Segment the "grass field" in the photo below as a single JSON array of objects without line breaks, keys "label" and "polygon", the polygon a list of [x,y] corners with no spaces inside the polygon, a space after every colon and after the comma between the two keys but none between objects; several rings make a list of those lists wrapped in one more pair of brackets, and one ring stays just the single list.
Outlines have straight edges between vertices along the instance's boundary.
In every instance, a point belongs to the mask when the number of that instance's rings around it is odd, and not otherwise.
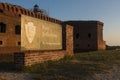
[{"label": "grass field", "polygon": [[[108,70],[112,69],[113,64],[114,65],[119,65],[120,63],[120,50],[110,50],[106,51],[100,51],[88,52],[84,52],[76,54],[73,56],[66,56],[62,59],[58,61],[49,61],[42,63],[38,64],[28,67],[23,68],[23,72],[34,73],[34,75],[32,76],[34,80],[86,80],[86,78],[90,78],[91,79],[94,74],[97,73],[106,73],[110,71]],[[0,55],[2,59],[0,59],[0,71],[12,71],[17,70],[12,66],[14,66],[13,59],[12,55],[7,55],[7,57],[4,55]],[[3,60],[8,60],[7,62]],[[2,79],[1,77],[0,79]]]},{"label": "grass field", "polygon": [[86,80],[86,78],[92,78],[92,74],[93,75],[96,73],[106,73],[111,69],[114,64],[118,64],[119,66],[120,62],[120,50],[113,50],[109,51],[103,51],[87,52],[75,54],[74,56],[66,56],[62,59],[58,61],[50,61],[39,64],[33,65],[34,66],[24,68],[23,71],[31,73],[34,73],[33,78],[36,80]]}]

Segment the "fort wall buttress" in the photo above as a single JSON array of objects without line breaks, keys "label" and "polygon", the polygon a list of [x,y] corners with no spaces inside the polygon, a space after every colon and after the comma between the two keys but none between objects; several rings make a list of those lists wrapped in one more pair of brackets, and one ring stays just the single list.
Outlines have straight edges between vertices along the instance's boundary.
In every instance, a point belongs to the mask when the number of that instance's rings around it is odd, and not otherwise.
[{"label": "fort wall buttress", "polygon": [[103,24],[98,23],[97,32],[98,37],[97,35],[98,39],[98,50],[105,50],[106,48],[106,44],[104,40],[103,39]]},{"label": "fort wall buttress", "polygon": [[66,53],[69,55],[73,55],[74,52],[73,51],[74,47],[73,49],[73,31],[74,27],[69,25],[66,25]]},{"label": "fort wall buttress", "polygon": [[103,23],[99,21],[67,21],[64,23],[74,26],[74,32],[73,30],[74,35],[73,33],[74,40],[73,38],[74,44],[74,52],[86,51],[90,51],[103,49],[104,51],[105,47],[105,42],[103,40],[103,34],[102,29],[99,28],[103,28]]}]

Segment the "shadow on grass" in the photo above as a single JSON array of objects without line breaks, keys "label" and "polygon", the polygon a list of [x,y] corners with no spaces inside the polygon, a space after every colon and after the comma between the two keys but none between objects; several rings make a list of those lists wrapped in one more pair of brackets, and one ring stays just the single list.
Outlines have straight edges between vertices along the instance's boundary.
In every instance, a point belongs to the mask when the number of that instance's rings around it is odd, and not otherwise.
[{"label": "shadow on grass", "polygon": [[[36,80],[77,80],[82,79],[82,80],[86,77],[82,77],[85,76],[87,77],[89,72],[87,70],[89,69],[86,69],[86,67],[82,65],[78,64],[73,64],[75,65],[68,63],[58,63],[60,64],[56,63],[52,62],[54,63],[44,63],[32,66],[32,67],[26,69],[26,71],[32,73],[33,73],[37,74],[32,77]],[[79,66],[83,66],[82,68]]]},{"label": "shadow on grass", "polygon": [[110,69],[110,67],[106,67],[106,65],[98,63],[90,63],[88,62],[84,63],[78,62],[76,63],[69,61],[66,62],[66,61],[59,60],[61,61],[50,61],[43,63],[34,65],[30,67],[25,68],[24,71],[27,72],[33,73],[36,74],[32,77],[36,80],[85,80],[89,78],[93,80],[92,75],[93,77],[94,73],[98,73],[102,72],[106,73],[107,72],[106,70]]},{"label": "shadow on grass", "polygon": [[0,62],[0,72],[4,72],[2,71],[8,72],[12,72],[16,71],[16,69],[13,62]]},{"label": "shadow on grass", "polygon": [[98,51],[96,52],[91,52],[75,54],[73,57],[69,56],[64,57],[62,60],[56,61],[50,61],[39,64],[34,65],[29,67],[24,68],[24,70],[25,72],[34,73],[33,78],[36,80],[94,80],[93,75],[97,73],[101,73],[106,74],[104,73],[109,73],[109,70],[111,70],[114,64],[120,64],[120,51],[107,51],[101,52],[103,51]]}]

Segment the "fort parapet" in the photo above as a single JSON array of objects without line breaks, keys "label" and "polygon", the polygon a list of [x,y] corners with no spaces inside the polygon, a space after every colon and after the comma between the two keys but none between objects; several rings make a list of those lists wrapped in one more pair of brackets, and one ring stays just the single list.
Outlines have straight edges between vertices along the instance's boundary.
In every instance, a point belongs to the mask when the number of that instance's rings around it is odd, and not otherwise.
[{"label": "fort parapet", "polygon": [[59,20],[48,16],[44,14],[40,13],[36,13],[32,11],[31,11],[28,9],[26,9],[22,7],[17,5],[13,5],[9,3],[4,3],[0,2],[0,12],[5,14],[6,15],[14,17],[20,17],[21,15],[22,14],[33,17],[44,20],[55,23],[60,24],[63,22]]},{"label": "fort parapet", "polygon": [[74,27],[73,33],[74,37],[73,35],[74,40],[73,38],[74,44],[73,43],[74,47],[74,52],[89,51],[101,50],[105,50],[106,48],[106,44],[104,40],[103,39],[103,29],[104,23],[100,21],[89,21],[75,20],[77,21],[73,20],[75,21],[65,21],[65,23],[70,25]]}]

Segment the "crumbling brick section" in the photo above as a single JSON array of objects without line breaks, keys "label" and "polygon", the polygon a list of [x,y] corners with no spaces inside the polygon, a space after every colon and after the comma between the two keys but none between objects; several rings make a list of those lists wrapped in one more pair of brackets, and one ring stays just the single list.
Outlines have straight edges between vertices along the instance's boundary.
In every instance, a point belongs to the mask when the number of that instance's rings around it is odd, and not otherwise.
[{"label": "crumbling brick section", "polygon": [[69,25],[66,25],[66,53],[69,55],[73,55],[73,27]]},{"label": "crumbling brick section", "polygon": [[65,46],[66,44],[66,49],[61,50],[47,51],[28,51],[20,53],[14,53],[14,59],[16,67],[19,68],[26,66],[28,66],[39,63],[50,60],[58,60],[62,58],[66,55],[73,55],[73,27],[68,25],[66,25],[65,30],[66,30],[66,34],[62,36],[66,36],[66,37],[65,41],[66,39],[65,43],[66,42]]},{"label": "crumbling brick section", "polygon": [[15,66],[20,68],[23,67],[24,63],[24,57],[25,57],[24,53],[14,53],[14,64],[17,65]]},{"label": "crumbling brick section", "polygon": [[28,66],[39,63],[50,60],[58,60],[64,57],[65,51],[29,51],[31,52],[27,51],[29,52],[19,53],[15,53],[14,55],[14,59],[16,67],[20,68],[21,67]]}]

